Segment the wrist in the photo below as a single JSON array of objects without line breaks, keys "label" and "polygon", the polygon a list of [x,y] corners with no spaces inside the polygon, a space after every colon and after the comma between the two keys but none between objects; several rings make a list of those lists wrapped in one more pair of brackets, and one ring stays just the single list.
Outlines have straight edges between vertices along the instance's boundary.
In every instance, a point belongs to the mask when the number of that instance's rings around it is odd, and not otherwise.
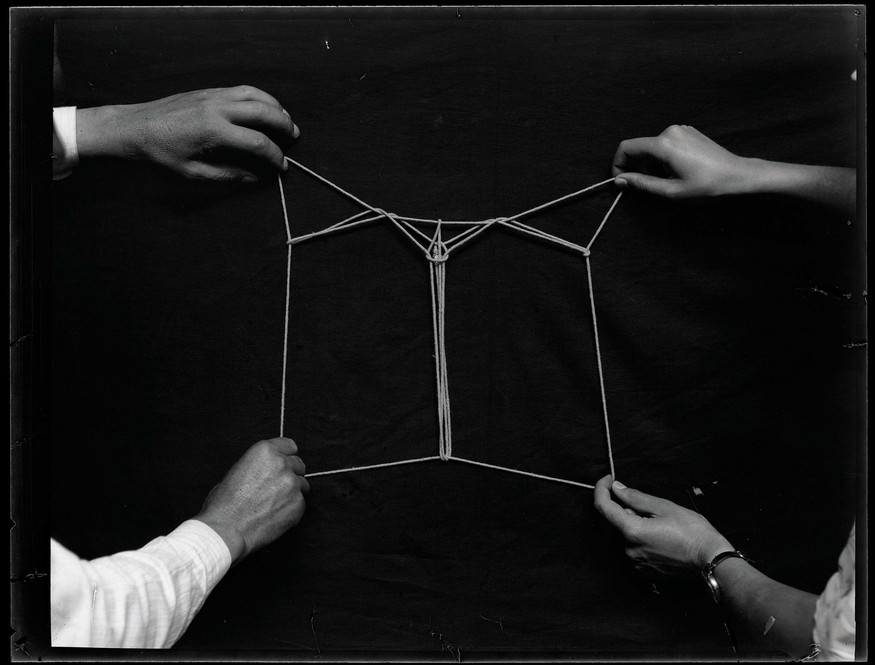
[{"label": "wrist", "polygon": [[201,513],[193,518],[205,524],[218,534],[227,547],[231,556],[231,563],[233,565],[246,556],[246,547],[245,540],[236,529],[233,525],[224,520],[209,513]]},{"label": "wrist", "polygon": [[698,555],[695,560],[695,568],[700,571],[714,560],[719,555],[725,552],[731,552],[736,550],[729,541],[721,535],[718,535],[701,545],[699,549]]},{"label": "wrist", "polygon": [[746,177],[746,193],[753,194],[794,194],[806,187],[812,176],[812,168],[808,166],[788,163],[771,161],[755,158],[747,158]]},{"label": "wrist", "polygon": [[77,109],[76,115],[78,152],[82,158],[105,157],[114,157],[125,158],[135,157],[137,153],[135,137],[130,129],[125,127],[125,120],[126,110],[133,106],[112,105],[82,109]]},{"label": "wrist", "polygon": [[735,156],[735,161],[723,181],[721,193],[725,195],[748,195],[762,192],[766,190],[770,181],[774,178],[773,172],[773,163],[760,159]]},{"label": "wrist", "polygon": [[[747,562],[742,564],[745,565],[751,563],[750,559],[740,552],[734,549],[732,550],[726,550],[718,554],[707,564],[700,571],[703,578],[716,604],[721,601],[723,594],[722,583],[718,578],[717,570],[727,567],[732,567],[732,562],[738,563]],[[721,576],[725,583],[726,577]]]}]

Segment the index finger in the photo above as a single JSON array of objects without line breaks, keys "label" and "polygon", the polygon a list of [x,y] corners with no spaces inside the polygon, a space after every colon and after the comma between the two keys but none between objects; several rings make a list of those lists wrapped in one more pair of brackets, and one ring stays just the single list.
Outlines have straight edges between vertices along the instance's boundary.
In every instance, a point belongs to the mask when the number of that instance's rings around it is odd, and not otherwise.
[{"label": "index finger", "polygon": [[287,167],[284,154],[277,144],[264,134],[258,131],[230,123],[223,126],[216,140],[218,147],[230,149],[272,164],[278,170],[286,171]]},{"label": "index finger", "polygon": [[594,506],[605,518],[610,523],[624,535],[628,532],[634,520],[638,519],[637,516],[629,515],[620,505],[613,501],[610,490],[613,480],[611,476],[607,475],[596,483],[594,491]]},{"label": "index finger", "polygon": [[271,95],[253,86],[247,85],[240,85],[232,87],[216,89],[216,96],[231,101],[260,101],[278,110],[282,111],[283,107],[277,99]]},{"label": "index finger", "polygon": [[280,109],[255,101],[242,101],[222,106],[226,118],[233,123],[248,127],[268,130],[285,135],[290,138],[295,138],[299,131],[289,115]]},{"label": "index finger", "polygon": [[285,455],[296,455],[298,451],[298,448],[296,444],[292,439],[284,437],[277,437],[265,440],[278,452]]},{"label": "index finger", "polygon": [[620,143],[612,161],[612,167],[613,175],[615,176],[630,170],[630,165],[637,159],[657,159],[659,151],[657,137],[640,137],[637,138],[625,140]]}]

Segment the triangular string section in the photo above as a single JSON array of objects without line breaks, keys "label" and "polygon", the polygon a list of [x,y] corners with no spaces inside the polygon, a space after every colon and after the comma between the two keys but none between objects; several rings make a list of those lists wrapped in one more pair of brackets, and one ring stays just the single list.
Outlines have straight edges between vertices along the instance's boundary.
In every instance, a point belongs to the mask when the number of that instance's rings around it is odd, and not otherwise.
[{"label": "triangular string section", "polygon": [[[589,242],[584,247],[518,221],[613,182],[608,179],[511,216],[477,221],[428,219],[398,215],[371,205],[293,159],[286,157],[288,162],[340,194],[362,206],[364,210],[322,230],[294,237],[291,230],[282,178],[278,176],[280,196],[287,238],[287,268],[281,404],[280,409],[280,437],[284,431],[286,395],[292,246],[308,240],[383,220],[389,221],[422,251],[429,264],[433,328],[439,444],[438,455],[393,462],[307,473],[311,477],[370,470],[435,460],[454,461],[550,481],[593,489],[592,485],[453,456],[451,413],[445,341],[446,293],[446,267],[451,253],[497,225],[553,244],[578,253],[585,259],[598,373],[610,472],[616,479],[609,424],[603,367],[597,324],[590,256],[592,247],[620,200],[622,192],[617,195]],[[466,228],[451,238],[444,240],[444,228]],[[432,235],[425,234],[416,225],[430,225],[435,227]]]}]

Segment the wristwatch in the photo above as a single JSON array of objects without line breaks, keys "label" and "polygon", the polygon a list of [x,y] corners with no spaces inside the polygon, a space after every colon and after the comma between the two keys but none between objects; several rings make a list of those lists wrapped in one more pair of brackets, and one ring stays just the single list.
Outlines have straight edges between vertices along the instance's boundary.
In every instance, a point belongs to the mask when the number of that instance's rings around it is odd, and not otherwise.
[{"label": "wristwatch", "polygon": [[736,549],[731,551],[725,551],[715,556],[707,565],[702,568],[701,573],[714,599],[715,603],[719,603],[721,596],[720,586],[713,574],[716,567],[725,560],[732,558],[739,558],[750,563],[754,562]]}]

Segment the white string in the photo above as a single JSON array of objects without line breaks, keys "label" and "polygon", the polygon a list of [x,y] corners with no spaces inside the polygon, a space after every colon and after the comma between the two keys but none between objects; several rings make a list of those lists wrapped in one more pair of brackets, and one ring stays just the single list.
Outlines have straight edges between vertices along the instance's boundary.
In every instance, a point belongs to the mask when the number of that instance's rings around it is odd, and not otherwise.
[{"label": "white string", "polygon": [[[287,236],[287,273],[283,362],[280,437],[284,430],[292,246],[307,240],[383,219],[387,219],[424,252],[429,264],[435,358],[435,368],[439,437],[439,455],[408,460],[309,473],[307,477],[312,477],[368,470],[434,460],[455,461],[555,482],[593,489],[593,485],[452,456],[452,430],[445,342],[445,312],[446,264],[451,252],[484,232],[494,224],[547,241],[583,254],[586,264],[598,371],[610,469],[612,475],[616,478],[609,427],[604,379],[596,316],[590,257],[590,249],[605,225],[622,196],[622,191],[617,195],[588,244],[584,247],[557,237],[518,221],[522,217],[539,212],[614,181],[608,179],[509,217],[502,217],[479,221],[446,221],[400,216],[372,206],[315,172],[286,156],[288,162],[374,213],[370,217],[363,211],[322,230],[292,238],[282,180],[279,177],[279,188]],[[443,241],[442,227],[446,224],[471,226],[453,238]],[[413,223],[435,224],[436,228],[433,238],[428,236],[415,227]],[[427,245],[412,235],[418,235]]]},{"label": "white string", "polygon": [[334,470],[323,471],[312,473],[307,473],[306,478],[338,474],[396,466],[404,465],[427,461],[440,460],[440,456],[430,456],[426,457],[378,464],[352,467]]},{"label": "white string", "polygon": [[381,215],[375,215],[354,221],[357,218],[367,214],[365,210],[325,229],[289,239],[288,243],[294,245],[309,239],[355,227],[366,223],[370,223],[385,218]]},{"label": "white string", "polygon": [[278,175],[278,180],[283,214],[287,236],[287,264],[286,287],[284,331],[283,344],[283,360],[281,394],[280,421],[279,436],[284,437],[285,410],[287,371],[290,297],[291,265],[291,255],[292,251],[290,223],[288,217],[287,208],[282,180],[281,176]]},{"label": "white string", "polygon": [[602,362],[600,348],[596,314],[590,257],[586,255],[585,259],[587,271],[587,276],[590,299],[597,364],[606,436],[610,470],[612,476],[616,479],[609,425]]},{"label": "white string", "polygon": [[539,474],[511,468],[490,464],[453,456],[451,460],[502,471],[533,477],[538,479],[562,483],[591,489],[595,489],[593,485]]},{"label": "white string", "polygon": [[585,255],[590,251],[587,248],[551,235],[540,230],[517,221],[511,222],[500,221],[499,224],[507,228],[536,237],[554,243]]},{"label": "white string", "polygon": [[445,280],[448,251],[442,240],[441,225],[438,223],[433,240],[429,246],[430,280],[435,351],[435,365],[439,434],[439,457],[446,462],[452,454],[452,431],[445,343]]},{"label": "white string", "polygon": [[417,233],[426,243],[431,239],[409,223],[414,222],[436,225],[452,224],[457,225],[468,225],[474,227],[446,242],[448,250],[461,246],[493,225],[498,224],[520,231],[563,246],[586,255],[591,245],[609,217],[620,197],[617,197],[589,244],[585,249],[575,244],[521,223],[519,219],[547,209],[613,182],[613,177],[510,216],[478,221],[445,221],[434,219],[407,217],[391,213],[371,205],[309,168],[286,156],[286,161],[374,213],[378,216],[350,224],[345,223],[361,214],[320,231],[289,239],[288,243],[295,244],[346,228],[386,218],[402,231],[408,238],[429,256],[428,251],[409,232]]},{"label": "white string", "polygon": [[623,192],[620,191],[601,222],[592,238],[585,248],[588,250],[590,250],[593,244],[619,201],[622,196]]}]

